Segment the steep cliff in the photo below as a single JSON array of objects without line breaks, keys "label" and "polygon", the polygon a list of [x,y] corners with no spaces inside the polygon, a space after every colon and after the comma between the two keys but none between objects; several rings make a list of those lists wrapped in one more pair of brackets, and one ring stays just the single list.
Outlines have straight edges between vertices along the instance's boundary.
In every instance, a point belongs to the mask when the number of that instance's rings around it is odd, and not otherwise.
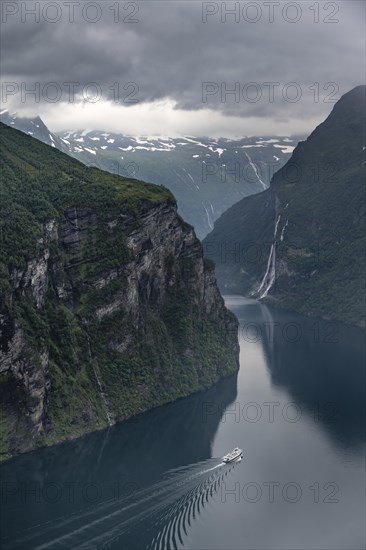
[{"label": "steep cliff", "polygon": [[203,243],[207,257],[215,261],[218,280],[221,288],[264,300],[272,305],[313,315],[365,325],[365,175],[366,127],[365,86],[357,86],[338,101],[327,119],[315,129],[305,142],[300,142],[287,164],[274,175],[269,189],[255,196],[243,199],[223,214]]},{"label": "steep cliff", "polygon": [[1,159],[3,178],[1,187],[0,340],[1,452],[4,458],[43,445],[74,437],[207,387],[236,370],[238,366],[237,321],[227,310],[216,285],[213,267],[203,257],[201,246],[192,228],[178,216],[174,198],[165,188],[119,177],[86,167],[55,150],[17,131],[1,125]]}]

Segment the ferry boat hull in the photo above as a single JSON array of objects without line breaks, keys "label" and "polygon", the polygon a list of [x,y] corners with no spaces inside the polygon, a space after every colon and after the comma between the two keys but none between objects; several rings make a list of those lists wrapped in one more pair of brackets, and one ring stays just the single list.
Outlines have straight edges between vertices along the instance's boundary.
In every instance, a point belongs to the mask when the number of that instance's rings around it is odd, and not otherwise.
[{"label": "ferry boat hull", "polygon": [[235,449],[223,457],[222,460],[225,463],[231,463],[236,461],[240,461],[243,457],[243,453],[242,449],[236,448]]}]

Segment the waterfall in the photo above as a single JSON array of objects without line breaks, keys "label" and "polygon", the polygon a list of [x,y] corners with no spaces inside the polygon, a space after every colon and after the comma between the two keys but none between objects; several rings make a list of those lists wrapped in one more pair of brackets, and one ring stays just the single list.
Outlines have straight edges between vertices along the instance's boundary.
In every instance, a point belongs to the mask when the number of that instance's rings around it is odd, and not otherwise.
[{"label": "waterfall", "polygon": [[77,211],[77,207],[75,205],[74,209],[75,221],[75,229],[78,230],[79,230],[78,223]]},{"label": "waterfall", "polygon": [[249,162],[249,164],[252,168],[258,180],[261,184],[263,187],[263,189],[266,189],[266,185],[259,175],[256,165],[253,162],[251,158],[248,154],[247,152],[244,152]]},{"label": "waterfall", "polygon": [[102,384],[99,376],[95,367],[92,355],[89,336],[87,336],[87,340],[88,360],[90,365],[92,366],[95,377],[97,381],[98,386],[104,409],[107,419],[109,426],[113,425],[109,412],[109,404]]},{"label": "waterfall", "polygon": [[288,224],[288,220],[286,220],[286,222],[283,227],[281,233],[280,239],[281,243],[283,241],[284,237],[285,230]]},{"label": "waterfall", "polygon": [[[211,230],[214,228],[214,225],[211,220],[210,217],[209,213],[203,201],[202,200],[202,204],[206,213],[207,218],[208,222],[208,224]],[[212,205],[211,206],[212,208]]]},{"label": "waterfall", "polygon": [[268,284],[267,286],[259,297],[259,299],[266,297],[273,284],[275,280],[276,272],[275,274],[276,256],[276,243],[273,243],[272,245],[270,259],[270,270]]},{"label": "waterfall", "polygon": [[278,227],[281,217],[281,215],[279,215],[276,222],[274,231],[273,242],[271,246],[269,255],[265,274],[257,291],[259,295],[259,299],[266,297],[269,291],[273,284],[276,275],[275,271],[276,259],[276,238]]},{"label": "waterfall", "polygon": [[273,249],[274,245],[272,242],[268,259],[266,271],[264,276],[259,287],[256,292],[257,293],[259,293],[263,287],[268,276],[269,271],[270,269],[273,252]]}]

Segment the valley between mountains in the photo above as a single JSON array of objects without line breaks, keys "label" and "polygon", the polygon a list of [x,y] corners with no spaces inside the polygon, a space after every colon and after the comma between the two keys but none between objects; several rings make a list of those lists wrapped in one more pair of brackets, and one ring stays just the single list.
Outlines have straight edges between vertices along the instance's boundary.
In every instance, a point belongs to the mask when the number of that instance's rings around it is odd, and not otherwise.
[{"label": "valley between mountains", "polygon": [[[128,138],[99,132],[51,134],[40,119],[20,119],[3,112],[1,126],[0,331],[1,458],[5,458],[105,427],[157,406],[207,388],[238,370],[237,318],[225,307],[220,291],[252,297],[276,307],[365,327],[364,257],[365,243],[365,86],[357,86],[339,100],[326,120],[304,141],[287,138],[245,138],[238,140]],[[255,175],[255,186],[231,173],[223,194],[221,161],[233,162],[240,156]],[[137,166],[151,183],[113,173],[112,163],[123,158]],[[209,163],[214,182],[202,182],[202,166]],[[274,157],[281,167],[270,179],[268,175]],[[252,161],[253,150],[262,158],[257,164]],[[90,156],[105,170],[91,165]],[[201,244],[196,235],[203,236],[211,229]],[[259,174],[263,167],[267,180]]]}]

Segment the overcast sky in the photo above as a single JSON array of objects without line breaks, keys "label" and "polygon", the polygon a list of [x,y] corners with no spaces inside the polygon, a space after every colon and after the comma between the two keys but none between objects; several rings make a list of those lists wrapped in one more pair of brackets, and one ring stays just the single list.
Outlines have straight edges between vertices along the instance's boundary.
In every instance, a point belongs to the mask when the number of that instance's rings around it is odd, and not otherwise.
[{"label": "overcast sky", "polygon": [[[99,129],[137,135],[178,135],[183,134],[220,136],[309,133],[331,111],[334,100],[353,87],[365,82],[365,2],[352,0],[331,2],[301,0],[297,2],[202,2],[195,0],[157,2],[153,1],[120,2],[105,0],[97,2],[6,1],[2,0],[2,107],[29,116],[40,114],[51,130],[74,129]],[[27,93],[32,89],[36,90],[35,95]]]}]

